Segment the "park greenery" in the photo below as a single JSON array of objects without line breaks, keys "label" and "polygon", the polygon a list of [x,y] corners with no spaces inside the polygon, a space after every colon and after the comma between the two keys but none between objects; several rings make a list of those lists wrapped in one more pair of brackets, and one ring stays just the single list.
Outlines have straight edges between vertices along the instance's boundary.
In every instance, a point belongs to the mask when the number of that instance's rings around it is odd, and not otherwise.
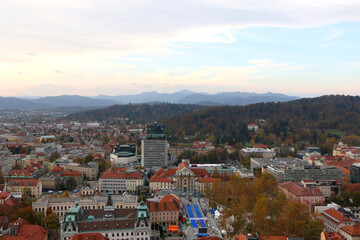
[{"label": "park greenery", "polygon": [[242,178],[238,174],[234,174],[227,179],[220,178],[221,180],[214,183],[208,191],[206,195],[211,207],[214,208],[220,207],[221,211],[220,223],[223,229],[227,232],[227,236],[231,237],[241,233],[252,232],[256,232],[260,235],[267,235],[282,236],[280,235],[303,237],[307,240],[319,239],[321,233],[324,227],[323,222],[317,218],[311,211],[308,206],[303,205],[299,202],[288,200],[284,194],[278,190],[275,180],[272,175],[266,174],[254,179]]}]

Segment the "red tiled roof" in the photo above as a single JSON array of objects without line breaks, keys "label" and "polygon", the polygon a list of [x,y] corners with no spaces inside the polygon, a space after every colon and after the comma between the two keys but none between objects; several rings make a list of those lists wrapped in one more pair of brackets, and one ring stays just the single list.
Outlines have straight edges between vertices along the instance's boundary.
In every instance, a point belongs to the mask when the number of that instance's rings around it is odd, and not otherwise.
[{"label": "red tiled roof", "polygon": [[28,177],[26,176],[30,177],[31,176],[31,172],[26,170],[13,169],[6,175],[9,176],[21,176]]},{"label": "red tiled roof", "polygon": [[128,172],[126,171],[130,168],[120,168],[112,167],[114,168],[110,168],[107,170],[105,172],[100,178],[103,179],[141,179],[143,178],[143,174],[141,171],[137,170],[134,172]]},{"label": "red tiled roof", "polygon": [[180,201],[175,197],[172,195],[165,195],[161,200],[157,202],[147,201],[147,204],[150,212],[163,211],[180,211],[181,207],[180,205]]},{"label": "red tiled roof", "polygon": [[352,222],[352,220],[340,212],[332,208],[326,210],[321,213],[322,217],[324,217],[332,222],[337,225],[341,224],[339,223],[348,222],[346,223]]},{"label": "red tiled roof", "polygon": [[8,184],[8,186],[34,186],[38,185],[40,181],[37,179],[11,179]]},{"label": "red tiled roof", "polygon": [[65,170],[67,171],[63,171],[61,175],[63,177],[80,177],[82,175],[80,171],[71,171]]},{"label": "red tiled roof", "polygon": [[197,178],[203,178],[207,176],[207,177],[211,177],[210,173],[205,169],[203,168],[190,168],[190,170],[192,170]]},{"label": "red tiled roof", "polygon": [[55,168],[51,171],[54,173],[59,173],[64,171],[64,170],[61,166],[57,165],[58,166],[54,167]]},{"label": "red tiled roof", "polygon": [[150,179],[150,182],[159,182],[172,183],[173,181],[174,180],[164,177],[159,177],[155,175]]},{"label": "red tiled roof", "polygon": [[354,226],[345,226],[341,228],[342,230],[352,236],[360,236],[360,224],[358,223]]},{"label": "red tiled roof", "polygon": [[9,197],[10,193],[6,192],[0,192],[0,199],[7,199],[5,198]]},{"label": "red tiled roof", "polygon": [[214,178],[206,176],[206,177],[199,179],[195,180],[198,182],[203,183],[213,183],[217,181],[219,181],[219,180],[218,178]]},{"label": "red tiled roof", "polygon": [[76,234],[71,238],[69,239],[72,240],[107,240],[110,238],[107,238],[100,233],[83,233],[81,234]]},{"label": "red tiled roof", "polygon": [[293,182],[283,182],[285,183],[280,183],[278,184],[280,187],[293,194],[296,196],[323,196],[320,190],[321,189],[316,188],[308,189],[309,188],[304,188],[297,184]]},{"label": "red tiled roof", "polygon": [[285,236],[261,236],[260,235],[259,240],[287,240],[287,237]]},{"label": "red tiled roof", "polygon": [[47,239],[48,231],[44,228],[38,225],[23,225],[22,227],[21,225],[18,231],[18,236],[27,236],[29,240],[31,239],[38,240]]}]

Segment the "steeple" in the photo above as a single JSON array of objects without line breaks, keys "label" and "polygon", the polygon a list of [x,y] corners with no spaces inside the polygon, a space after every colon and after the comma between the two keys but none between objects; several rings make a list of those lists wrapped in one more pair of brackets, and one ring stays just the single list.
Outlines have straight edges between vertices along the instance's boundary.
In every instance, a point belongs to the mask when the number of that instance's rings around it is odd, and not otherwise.
[{"label": "steeple", "polygon": [[148,209],[143,200],[141,200],[140,204],[137,208],[137,226],[140,227],[147,227],[149,224],[149,218]]}]

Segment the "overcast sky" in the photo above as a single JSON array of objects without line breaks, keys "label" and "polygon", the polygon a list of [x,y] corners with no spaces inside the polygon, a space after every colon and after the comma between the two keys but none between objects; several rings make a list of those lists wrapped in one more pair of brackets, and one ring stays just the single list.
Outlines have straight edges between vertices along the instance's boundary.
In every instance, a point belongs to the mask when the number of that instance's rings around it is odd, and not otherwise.
[{"label": "overcast sky", "polygon": [[354,95],[360,93],[360,1],[355,0],[181,0],[125,1],[117,0],[13,0],[0,2],[0,96],[35,96],[73,94],[93,96],[100,94],[116,95],[138,93],[145,91],[174,92],[183,89],[213,93],[221,91],[275,92],[303,96],[312,96],[337,93]]}]

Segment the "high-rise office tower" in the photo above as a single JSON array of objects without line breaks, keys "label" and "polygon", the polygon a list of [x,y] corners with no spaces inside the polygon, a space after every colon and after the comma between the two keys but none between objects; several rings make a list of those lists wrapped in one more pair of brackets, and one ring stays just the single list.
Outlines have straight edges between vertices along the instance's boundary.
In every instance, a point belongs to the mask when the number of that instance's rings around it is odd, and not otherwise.
[{"label": "high-rise office tower", "polygon": [[157,168],[167,166],[168,162],[168,143],[165,136],[164,125],[160,124],[152,124],[147,127],[146,138],[142,140],[141,144],[141,155],[142,157],[141,162],[141,166],[145,168]]}]

